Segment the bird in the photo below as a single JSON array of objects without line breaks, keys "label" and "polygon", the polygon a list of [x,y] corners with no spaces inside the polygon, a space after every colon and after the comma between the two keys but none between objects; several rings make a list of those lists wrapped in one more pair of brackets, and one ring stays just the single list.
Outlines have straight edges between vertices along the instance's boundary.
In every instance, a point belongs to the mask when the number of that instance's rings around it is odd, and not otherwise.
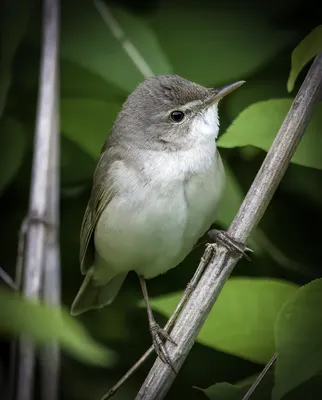
[{"label": "bird", "polygon": [[75,316],[87,311],[108,306],[113,302],[129,272],[134,271],[139,278],[148,313],[148,320],[154,347],[159,357],[165,362],[170,362],[164,344],[166,340],[172,341],[171,336],[156,323],[149,301],[146,281],[165,273],[180,264],[191,251],[194,246],[216,220],[216,215],[225,187],[225,171],[216,143],[219,131],[218,104],[222,98],[241,86],[245,81],[239,81],[220,88],[208,88],[179,76],[173,74],[156,76],[143,80],[125,100],[105,141],[93,176],[91,192],[82,222],[80,236],[80,270],[85,277],[71,307],[71,314]]}]

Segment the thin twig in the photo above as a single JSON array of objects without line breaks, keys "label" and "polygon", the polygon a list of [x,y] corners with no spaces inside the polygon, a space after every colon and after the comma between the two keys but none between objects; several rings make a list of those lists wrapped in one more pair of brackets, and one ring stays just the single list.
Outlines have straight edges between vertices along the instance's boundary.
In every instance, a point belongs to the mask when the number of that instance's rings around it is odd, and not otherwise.
[{"label": "thin twig", "polygon": [[[253,229],[257,226],[286,170],[289,163],[305,131],[314,110],[314,106],[322,88],[322,52],[316,58],[311,67],[262,165],[234,220],[227,231],[230,236],[241,242],[245,242]],[[171,335],[177,346],[167,343],[167,349],[175,368],[179,371],[185,360],[201,328],[238,260],[236,256],[219,244],[217,254],[210,262],[193,293],[182,311],[172,331]],[[164,399],[176,376],[168,365],[157,359],[136,397],[136,400],[159,400]]]},{"label": "thin twig", "polygon": [[[48,180],[50,176],[51,147],[52,142],[51,135],[55,133],[53,128],[53,115],[56,105],[56,74],[58,41],[58,0],[44,0],[43,23],[43,38],[40,83],[37,116],[34,148],[34,152],[29,210],[27,218],[27,229],[24,243],[23,256],[23,276],[22,291],[24,296],[36,300],[40,299],[46,248],[46,238],[49,227],[47,219],[48,205]],[[19,362],[17,368],[17,387],[16,400],[32,400],[35,370],[35,359],[36,353],[34,344],[30,338],[22,337],[19,344]]]},{"label": "thin twig", "polygon": [[154,76],[153,72],[140,53],[129,38],[127,37],[125,32],[121,26],[111,12],[109,7],[101,0],[94,0],[95,5],[102,18],[109,28],[114,37],[120,42],[122,47],[129,57],[133,62],[137,68],[145,78]]},{"label": "thin twig", "polygon": [[243,400],[248,400],[260,383],[269,370],[273,365],[277,359],[277,353],[274,353],[274,354],[269,361],[265,367],[262,371],[258,376],[242,399]]}]

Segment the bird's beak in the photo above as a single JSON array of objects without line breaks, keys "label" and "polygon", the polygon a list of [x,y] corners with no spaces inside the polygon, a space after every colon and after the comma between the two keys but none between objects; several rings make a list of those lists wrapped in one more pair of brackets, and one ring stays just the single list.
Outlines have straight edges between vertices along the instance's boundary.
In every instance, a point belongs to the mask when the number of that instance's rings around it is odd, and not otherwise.
[{"label": "bird's beak", "polygon": [[209,105],[211,105],[217,102],[227,95],[229,94],[241,86],[246,82],[244,81],[239,81],[225,86],[221,88],[215,89],[212,95],[208,104]]}]

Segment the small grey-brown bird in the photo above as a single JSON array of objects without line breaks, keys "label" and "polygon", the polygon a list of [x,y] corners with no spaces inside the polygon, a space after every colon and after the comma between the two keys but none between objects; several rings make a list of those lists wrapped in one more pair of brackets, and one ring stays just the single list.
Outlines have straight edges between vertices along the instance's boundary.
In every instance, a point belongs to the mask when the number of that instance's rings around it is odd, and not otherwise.
[{"label": "small grey-brown bird", "polygon": [[98,309],[111,303],[118,293],[129,271],[135,271],[139,276],[148,312],[149,324],[156,352],[164,362],[169,362],[163,339],[171,340],[168,334],[156,323],[149,303],[145,279],[153,278],[177,266],[189,253],[200,237],[204,235],[216,218],[216,212],[224,187],[225,176],[222,162],[216,147],[216,141],[219,129],[218,102],[226,95],[245,83],[240,81],[219,89],[207,88],[175,75],[162,75],[145,80],[129,95],[117,117],[103,148],[94,174],[91,194],[82,223],[80,242],[80,262],[82,274],[87,275],[72,305],[71,314],[76,315],[91,309]]}]

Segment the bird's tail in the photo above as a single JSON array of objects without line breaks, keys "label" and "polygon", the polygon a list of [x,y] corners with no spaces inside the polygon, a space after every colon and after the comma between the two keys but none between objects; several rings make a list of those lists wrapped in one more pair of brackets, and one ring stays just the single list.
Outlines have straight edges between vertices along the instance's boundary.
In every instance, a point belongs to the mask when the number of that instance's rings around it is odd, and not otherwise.
[{"label": "bird's tail", "polygon": [[101,285],[93,278],[93,268],[90,268],[86,275],[77,295],[72,305],[71,310],[71,315],[78,315],[84,312],[88,311],[92,309],[98,309],[103,307],[109,304],[114,300],[118,293],[125,279],[127,274],[123,274],[117,275],[111,279],[105,284]]}]

